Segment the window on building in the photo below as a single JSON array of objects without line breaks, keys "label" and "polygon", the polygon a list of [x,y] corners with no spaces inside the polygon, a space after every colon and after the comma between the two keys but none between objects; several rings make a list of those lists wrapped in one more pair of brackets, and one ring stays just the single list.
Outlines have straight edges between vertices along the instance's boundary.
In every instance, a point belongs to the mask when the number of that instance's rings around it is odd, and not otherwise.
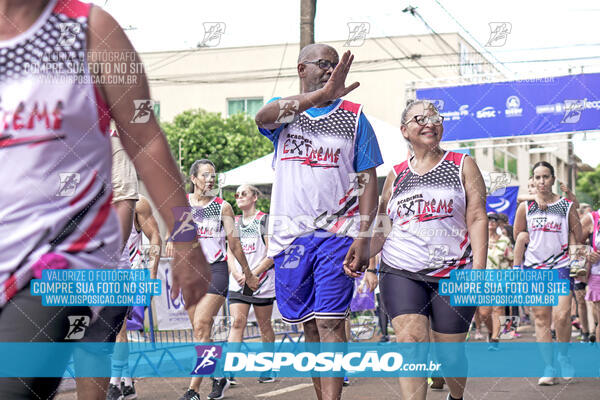
[{"label": "window on building", "polygon": [[262,98],[245,98],[241,99],[228,99],[228,116],[230,116],[239,113],[245,113],[253,117],[255,116],[258,111],[263,105],[264,103]]},{"label": "window on building", "polygon": [[494,167],[496,171],[509,172],[516,177],[517,175],[517,156],[510,152],[510,147],[502,148],[504,147],[495,147],[493,155]]}]

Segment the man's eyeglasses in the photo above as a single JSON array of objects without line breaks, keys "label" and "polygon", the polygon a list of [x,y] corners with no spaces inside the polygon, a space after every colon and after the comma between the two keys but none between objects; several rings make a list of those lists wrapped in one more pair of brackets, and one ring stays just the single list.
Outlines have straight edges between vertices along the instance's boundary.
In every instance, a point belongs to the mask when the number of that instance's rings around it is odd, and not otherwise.
[{"label": "man's eyeglasses", "polygon": [[245,191],[240,192],[242,193],[235,193],[235,199],[237,199],[242,198],[247,196],[245,195],[249,194]]},{"label": "man's eyeglasses", "polygon": [[434,115],[427,116],[423,115],[416,115],[404,124],[407,124],[413,120],[419,125],[421,126],[425,126],[430,122],[434,125],[438,126],[443,124],[444,117],[438,114],[434,114]]},{"label": "man's eyeglasses", "polygon": [[317,65],[320,69],[327,71],[330,67],[331,68],[335,69],[338,63],[334,63],[328,60],[318,59],[320,60],[314,61],[306,61],[302,63],[307,64],[313,64]]}]

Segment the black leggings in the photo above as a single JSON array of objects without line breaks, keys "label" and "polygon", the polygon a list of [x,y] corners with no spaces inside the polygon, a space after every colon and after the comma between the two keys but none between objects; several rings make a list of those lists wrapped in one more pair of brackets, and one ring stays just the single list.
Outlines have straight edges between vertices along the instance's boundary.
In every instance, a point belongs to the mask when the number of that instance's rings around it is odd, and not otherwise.
[{"label": "black leggings", "polygon": [[439,296],[438,291],[438,283],[424,281],[414,273],[411,278],[393,270],[382,262],[382,266],[387,267],[380,272],[380,295],[388,316],[392,319],[399,315],[408,314],[419,314],[429,317],[431,322],[431,329],[436,332],[447,334],[465,333],[469,329],[476,307],[466,306],[459,307],[451,306],[449,296]]},{"label": "black leggings", "polygon": [[382,299],[380,293],[375,296],[377,297],[377,301],[378,307],[377,309],[379,326],[382,335],[387,336],[388,332],[387,327],[388,327],[389,319],[388,315],[385,310],[383,304]]},{"label": "black leggings", "polygon": [[[89,307],[58,307],[42,306],[41,301],[41,296],[32,296],[28,286],[15,295],[13,299],[0,310],[0,342],[64,342],[67,335],[72,334],[68,316],[92,316]],[[0,378],[0,400],[19,400],[26,399],[45,400],[54,398],[62,377],[41,378],[28,377],[24,378]],[[65,368],[70,358],[71,354],[65,351],[62,355],[53,354],[51,359],[41,360],[42,363]],[[3,360],[4,366],[10,366],[10,360]]]}]

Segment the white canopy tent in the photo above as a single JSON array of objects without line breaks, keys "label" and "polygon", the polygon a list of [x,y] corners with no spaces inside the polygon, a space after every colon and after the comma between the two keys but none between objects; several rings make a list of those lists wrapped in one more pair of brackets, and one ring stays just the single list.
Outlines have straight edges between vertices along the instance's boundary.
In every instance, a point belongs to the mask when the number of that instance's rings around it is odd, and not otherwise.
[{"label": "white canopy tent", "polygon": [[[393,166],[400,163],[406,159],[408,154],[408,146],[401,134],[400,128],[371,116],[367,116],[373,128],[377,138],[384,162],[385,163],[377,168],[377,176],[385,178]],[[226,172],[221,177],[224,181],[224,186],[238,186],[242,184],[265,185],[272,184],[274,179],[274,173],[272,166],[273,152],[258,159]]]}]

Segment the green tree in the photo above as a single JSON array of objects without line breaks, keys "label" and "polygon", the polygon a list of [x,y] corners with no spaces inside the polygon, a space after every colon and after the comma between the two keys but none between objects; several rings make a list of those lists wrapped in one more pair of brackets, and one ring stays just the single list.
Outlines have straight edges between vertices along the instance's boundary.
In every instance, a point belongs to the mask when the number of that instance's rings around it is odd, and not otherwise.
[{"label": "green tree", "polygon": [[[182,171],[186,178],[193,162],[198,159],[206,158],[211,160],[215,165],[217,173],[227,171],[245,164],[272,152],[274,147],[271,142],[259,133],[254,120],[244,113],[236,114],[227,118],[222,118],[220,113],[214,113],[199,109],[185,111],[175,117],[172,122],[166,122],[162,125],[175,160],[179,160],[179,146],[181,140]],[[233,206],[235,214],[242,214],[235,202],[234,195],[236,188],[232,187],[223,190],[223,197]],[[257,208],[268,213],[270,203],[269,198],[261,198],[257,203]]]},{"label": "green tree", "polygon": [[206,158],[211,160],[215,165],[217,172],[224,172],[252,161],[273,151],[272,143],[260,134],[253,119],[244,114],[237,114],[223,119],[220,113],[207,112],[201,109],[185,111],[174,118],[173,122],[167,122],[162,125],[175,160],[179,160],[179,145],[181,139],[182,156],[183,160],[182,164],[183,172],[187,175],[192,164],[197,159]]},{"label": "green tree", "polygon": [[600,205],[600,163],[594,171],[580,172],[576,184],[576,192],[579,201],[589,203],[596,210]]}]

